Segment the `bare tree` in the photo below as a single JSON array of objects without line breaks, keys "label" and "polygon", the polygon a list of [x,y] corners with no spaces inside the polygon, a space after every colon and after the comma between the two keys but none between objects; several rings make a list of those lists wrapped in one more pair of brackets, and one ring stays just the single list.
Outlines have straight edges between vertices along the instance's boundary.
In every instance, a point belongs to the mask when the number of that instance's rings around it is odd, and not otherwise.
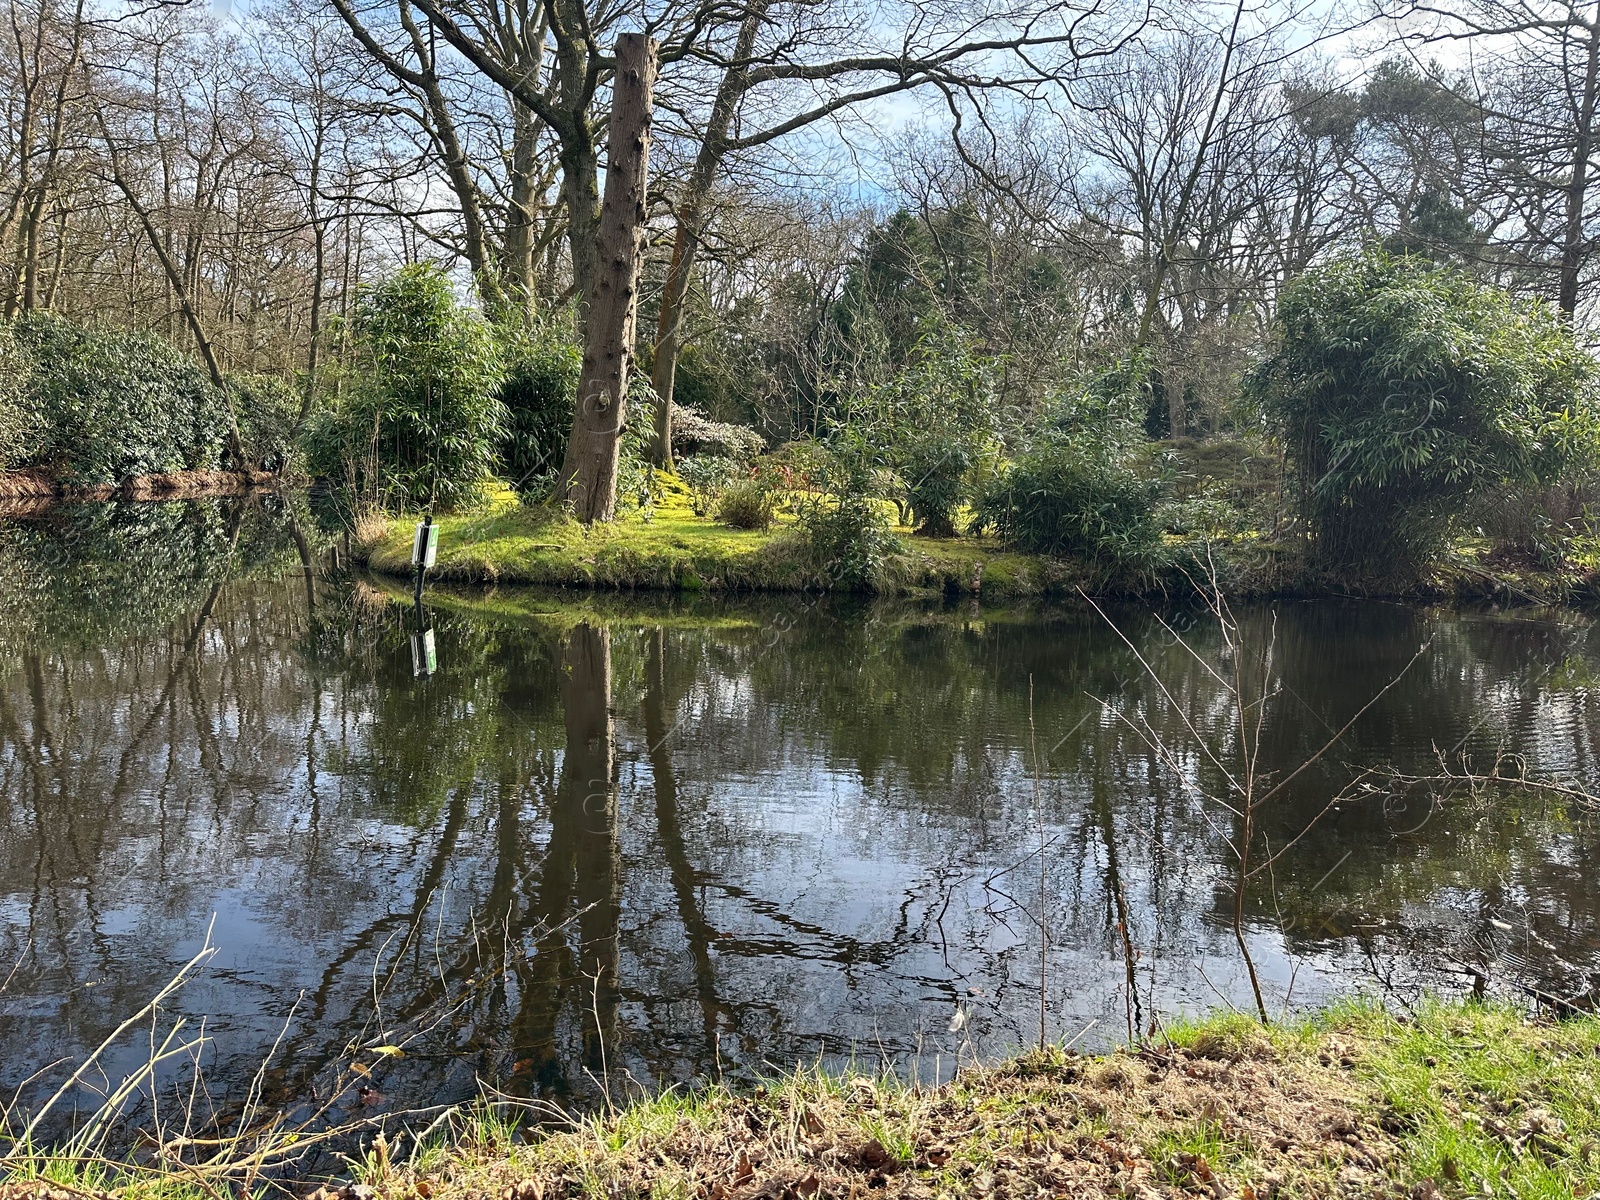
[{"label": "bare tree", "polygon": [[1478,96],[1496,138],[1493,147],[1502,169],[1502,179],[1525,197],[1514,238],[1522,240],[1553,277],[1553,292],[1560,310],[1570,315],[1576,313],[1585,276],[1595,249],[1600,212],[1593,180],[1600,171],[1600,131],[1595,124],[1600,101],[1600,5],[1573,0],[1463,0],[1449,4],[1417,0],[1395,8],[1393,15],[1405,21],[1411,39],[1421,43],[1454,42],[1480,47],[1492,64]]}]

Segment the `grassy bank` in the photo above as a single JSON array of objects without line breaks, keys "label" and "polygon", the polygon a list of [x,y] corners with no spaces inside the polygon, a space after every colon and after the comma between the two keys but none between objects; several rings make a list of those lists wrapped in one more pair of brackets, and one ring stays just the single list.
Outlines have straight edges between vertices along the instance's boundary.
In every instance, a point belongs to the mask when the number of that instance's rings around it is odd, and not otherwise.
[{"label": "grassy bank", "polygon": [[[994,1067],[964,1069],[953,1084],[927,1088],[877,1076],[834,1076],[803,1069],[750,1091],[715,1087],[667,1090],[589,1118],[517,1131],[504,1113],[468,1112],[419,1147],[399,1137],[351,1160],[352,1176],[323,1188],[321,1200],[394,1197],[550,1200],[555,1197],[664,1198],[1055,1196],[1373,1197],[1502,1196],[1572,1200],[1600,1191],[1600,1019],[1534,1022],[1510,1007],[1434,1002],[1400,1018],[1371,1005],[1341,1005],[1307,1021],[1266,1028],[1230,1015],[1169,1029],[1142,1047],[1089,1058],[1058,1049],[1034,1051]],[[210,1200],[233,1194],[227,1181],[190,1170],[86,1168],[56,1161],[24,1160],[0,1187],[9,1200],[55,1185],[58,1195],[158,1195]]]},{"label": "grassy bank", "polygon": [[[630,511],[614,522],[588,527],[545,509],[521,506],[510,493],[498,494],[481,511],[441,518],[439,558],[434,577],[445,581],[681,590],[710,589],[788,591],[829,585],[825,570],[810,561],[791,520],[781,516],[769,531],[738,530],[694,514],[686,488],[669,479],[662,498],[648,515]],[[903,528],[897,531],[906,550],[887,564],[880,588],[892,592],[922,591],[1022,595],[1068,592],[1091,575],[1071,565],[1009,552],[991,541],[969,538],[934,539],[917,536]],[[414,517],[406,517],[363,531],[370,567],[385,574],[408,575]]]},{"label": "grassy bank", "polygon": [[[526,584],[613,589],[788,591],[832,586],[826,569],[811,561],[792,521],[782,517],[767,531],[738,530],[694,514],[682,485],[671,485],[649,516],[631,511],[612,523],[586,527],[547,509],[524,507],[508,492],[499,493],[477,512],[440,517],[440,548],[434,580],[471,584]],[[1080,563],[1014,552],[989,537],[929,538],[902,527],[895,531],[904,550],[887,561],[875,589],[888,594],[974,595],[989,601],[1075,594],[1079,587],[1098,595],[1190,594],[1191,578],[1204,562],[1216,567],[1226,591],[1236,597],[1368,594],[1345,577],[1319,578],[1308,574],[1298,548],[1253,536],[1168,541],[1173,566],[1152,575],[1110,576]],[[1420,599],[1590,606],[1600,599],[1600,578],[1588,563],[1576,562],[1553,572],[1492,553],[1487,543],[1463,542],[1408,594]],[[358,543],[372,570],[408,578],[414,515],[387,520],[368,519]]]}]

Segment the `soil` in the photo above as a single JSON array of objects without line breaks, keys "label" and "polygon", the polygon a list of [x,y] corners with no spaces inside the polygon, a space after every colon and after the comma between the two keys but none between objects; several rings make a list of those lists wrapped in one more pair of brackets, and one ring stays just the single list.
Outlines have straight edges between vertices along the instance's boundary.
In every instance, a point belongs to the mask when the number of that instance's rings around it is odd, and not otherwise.
[{"label": "soil", "polygon": [[71,485],[55,478],[41,468],[0,474],[0,511],[10,514],[37,512],[60,500],[69,502],[120,499],[141,501],[179,499],[242,494],[253,489],[277,485],[280,477],[265,471],[181,471],[131,477],[121,483],[84,487]]}]

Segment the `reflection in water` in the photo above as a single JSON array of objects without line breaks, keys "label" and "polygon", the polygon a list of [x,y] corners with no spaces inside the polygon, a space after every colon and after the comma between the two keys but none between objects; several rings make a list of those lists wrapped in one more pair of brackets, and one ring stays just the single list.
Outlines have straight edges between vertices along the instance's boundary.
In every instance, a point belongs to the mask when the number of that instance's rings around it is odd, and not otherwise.
[{"label": "reflection in water", "polygon": [[[1046,835],[1048,1033],[1105,1041],[1168,1013],[1250,1001],[1233,936],[1230,819],[1196,800],[1192,782],[1217,792],[1219,769],[1186,729],[1192,723],[1224,766],[1240,753],[1225,694],[1209,669],[1221,649],[1204,621],[1182,629],[1203,664],[1145,611],[1113,614],[1165,687],[1099,618],[1078,612],[1000,612],[803,598],[588,600],[432,595],[437,671],[413,675],[411,606],[328,570],[335,549],[303,508],[257,502],[85,507],[0,527],[0,957],[21,965],[0,999],[0,1086],[13,1089],[48,1063],[75,1061],[157,990],[214,927],[220,955],[178,1004],[207,1023],[206,1077],[217,1097],[236,1097],[263,1062],[274,1104],[325,1095],[333,1072],[363,1046],[404,1043],[349,1104],[375,1111],[473,1095],[479,1077],[513,1093],[585,1100],[625,1072],[648,1081],[854,1054],[917,1060],[924,1079],[962,1054],[994,1054],[1038,1036],[1040,823]],[[1585,879],[1597,836],[1589,813],[1521,796],[1371,796],[1333,813],[1246,896],[1246,933],[1274,1008],[1353,989],[1467,986],[1459,964],[1561,984],[1600,961],[1600,898]],[[1243,614],[1246,641],[1276,635],[1261,767],[1279,778],[1307,758],[1431,639],[1431,652],[1260,816],[1263,845],[1285,846],[1355,771],[1378,762],[1425,770],[1437,749],[1524,753],[1535,767],[1595,782],[1594,639],[1587,622],[1512,614],[1449,614],[1388,605],[1284,604]],[[1179,774],[1132,727],[1146,721],[1179,760]],[[1029,741],[1030,684],[1041,771],[1036,790]],[[113,1076],[142,1058],[131,1043],[106,1065]]]}]

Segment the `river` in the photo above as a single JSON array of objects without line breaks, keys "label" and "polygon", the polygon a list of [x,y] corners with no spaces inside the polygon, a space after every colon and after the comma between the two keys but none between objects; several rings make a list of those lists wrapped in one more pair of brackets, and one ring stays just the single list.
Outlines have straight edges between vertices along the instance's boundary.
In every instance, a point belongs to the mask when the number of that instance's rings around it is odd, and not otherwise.
[{"label": "river", "polygon": [[[1497,993],[1570,988],[1600,962],[1597,817],[1579,801],[1515,791],[1395,786],[1374,768],[1421,774],[1519,754],[1529,767],[1595,787],[1598,639],[1588,618],[1540,611],[1452,611],[1373,602],[1289,602],[1239,608],[1235,649],[1200,605],[1007,608],[805,595],[701,597],[430,589],[420,618],[405,587],[363,578],[299,498],[65,507],[0,523],[0,1087],[35,1104],[200,951],[211,948],[192,980],[98,1060],[98,1087],[135,1071],[174,1022],[195,1047],[155,1073],[177,1097],[198,1073],[224,1117],[256,1086],[271,1107],[304,1107],[364,1064],[332,1114],[396,1112],[469,1098],[483,1086],[582,1106],[605,1090],[850,1060],[931,1079],[1046,1036],[1098,1047],[1189,1013],[1256,1003],[1235,929],[1239,783],[1252,758],[1258,834],[1238,928],[1273,1014],[1367,992],[1404,1006],[1428,989],[1465,992],[1478,969]],[[413,634],[431,627],[434,672],[420,672]]]}]

